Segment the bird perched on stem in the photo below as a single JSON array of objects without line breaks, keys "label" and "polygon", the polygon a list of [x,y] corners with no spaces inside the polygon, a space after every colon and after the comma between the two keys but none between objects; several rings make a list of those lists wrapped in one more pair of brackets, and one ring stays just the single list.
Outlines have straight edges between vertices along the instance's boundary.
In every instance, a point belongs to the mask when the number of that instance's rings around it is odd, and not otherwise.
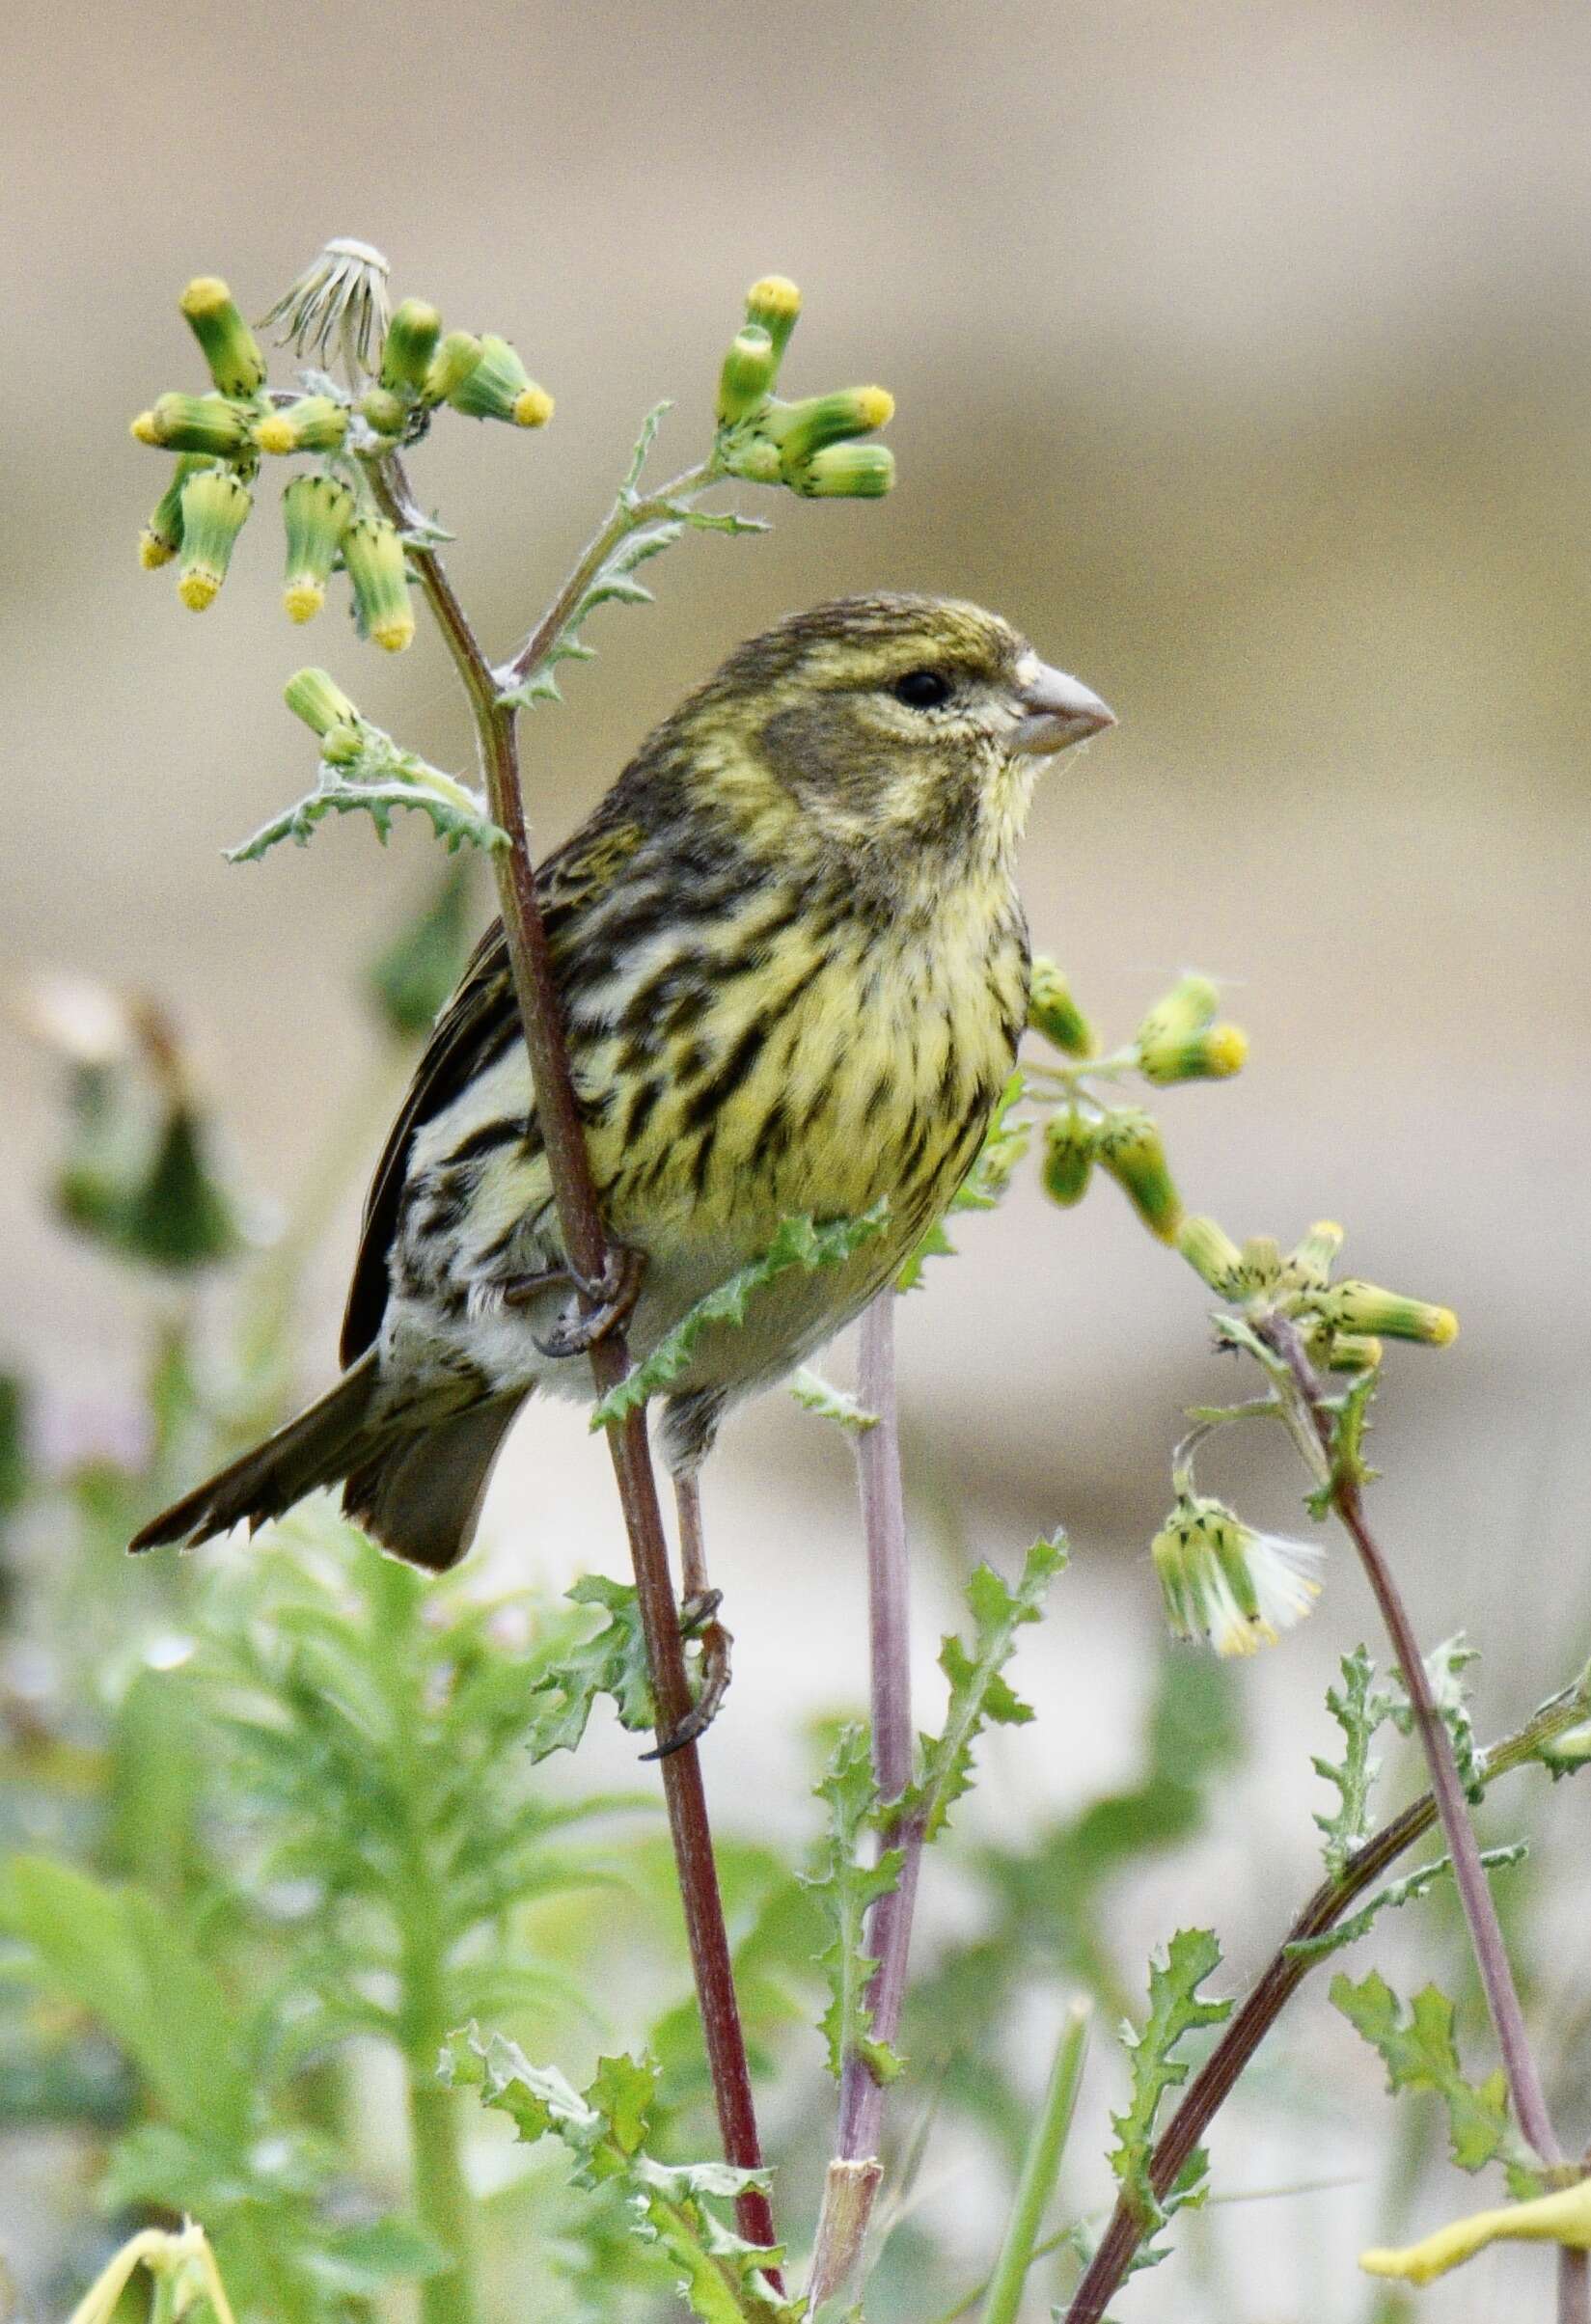
[{"label": "bird perched on stem", "polygon": [[[1029,950],[1013,868],[1039,760],[1113,723],[1098,697],[1042,661],[1005,622],[971,605],[910,594],[825,603],[743,644],[654,731],[590,817],[536,874],[576,1085],[609,1237],[642,1265],[627,1340],[639,1361],[705,1293],[769,1248],[784,1217],[849,1218],[887,1202],[886,1225],[837,1269],[783,1274],[754,1297],[742,1326],[711,1325],[667,1393],[663,1449],[677,1477],[696,1471],[730,1401],[783,1375],[856,1316],[897,1270],[971,1167],[1012,1066],[1028,1005]],[[434,1028],[375,1174],[343,1324],[342,1379],[317,1404],[147,1525],[132,1547],[200,1540],[278,1516],[314,1488],[341,1482],[346,1513],[397,1554],[440,1571],[468,1548],[492,1463],[525,1397],[536,1387],[590,1399],[590,1367],[557,1352],[570,1290],[501,926],[489,930]]]}]

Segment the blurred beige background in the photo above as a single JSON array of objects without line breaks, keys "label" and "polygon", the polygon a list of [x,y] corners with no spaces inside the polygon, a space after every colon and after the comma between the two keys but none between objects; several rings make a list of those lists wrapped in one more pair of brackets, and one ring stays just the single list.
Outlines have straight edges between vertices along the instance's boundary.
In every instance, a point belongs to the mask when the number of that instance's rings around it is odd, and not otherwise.
[{"label": "blurred beige background", "polygon": [[[286,1197],[372,1042],[352,976],[425,877],[416,833],[382,853],[351,821],[244,870],[219,853],[302,787],[311,762],[279,686],[306,650],[429,755],[463,766],[467,741],[434,644],[378,668],[334,613],[304,637],[282,620],[269,525],[246,533],[223,599],[197,622],[133,553],[158,466],[125,437],[132,412],[198,372],[174,299],[191,272],[220,268],[258,314],[329,233],[366,235],[453,322],[506,330],[559,399],[545,439],[451,427],[416,465],[459,538],[454,573],[494,642],[521,629],[601,508],[645,405],[677,397],[664,447],[692,457],[744,283],[777,267],[809,297],[786,376],[799,392],[877,376],[896,393],[900,489],[878,507],[767,500],[768,540],[694,542],[662,567],[657,610],[603,616],[600,664],[535,717],[529,753],[535,828],[549,841],[575,820],[652,720],[739,635],[818,594],[880,585],[944,588],[994,604],[1114,703],[1120,732],[1060,764],[1039,798],[1026,862],[1033,929],[1115,1029],[1187,963],[1221,973],[1254,1051],[1235,1086],[1168,1095],[1162,1111],[1187,1194],[1241,1233],[1343,1217],[1360,1271],[1456,1305],[1466,1332],[1451,1355],[1398,1357],[1378,1440],[1387,1533],[1406,1544],[1421,1627],[1483,1633],[1482,1726],[1495,1731],[1568,1670],[1587,1632],[1585,1190],[1591,1087],[1586,669],[1591,560],[1591,21],[1580,7],[1070,6],[496,9],[468,0],[445,10],[31,12],[13,20],[1,104],[14,210],[0,263],[7,279],[5,970],[86,969],[173,1000],[261,1190]],[[947,1604],[938,1509],[955,1498],[968,1543],[1008,1559],[1038,1527],[1070,1526],[1079,1561],[1029,1673],[1046,1713],[1037,1742],[999,1753],[986,1815],[1121,1774],[1160,1616],[1142,1549],[1162,1511],[1180,1406],[1217,1392],[1195,1283],[1146,1240],[1109,1187],[1060,1217],[1027,1184],[903,1316],[906,1408],[923,1531],[922,1666]],[[747,1801],[794,1827],[787,1738],[802,1715],[860,1692],[861,1601],[845,1451],[776,1398],[735,1424],[708,1490],[719,1577],[731,1593],[742,1685],[727,1715]],[[46,1065],[6,1028],[0,1151],[6,1358],[46,1374],[63,1434],[114,1426],[147,1319],[44,1219],[38,1198],[57,1096]],[[1126,1900],[1123,1943],[1148,1943],[1204,1908],[1255,1932],[1310,1878],[1306,1753],[1331,1659],[1370,1623],[1358,1580],[1339,1560],[1321,1614],[1244,1683],[1288,1741],[1192,1889]],[[506,1551],[557,1572],[614,1551],[605,1464],[567,1413],[528,1422],[494,1507]],[[1300,2032],[1344,2079],[1341,2135],[1381,2108],[1375,2072],[1320,2005]],[[1307,2230],[1337,2279],[1368,2221],[1354,2195],[1319,2199]],[[327,1372],[352,1213],[323,1253],[311,1343]],[[1296,2313],[1303,2205],[1274,2221],[1276,2315]],[[1295,1523],[1294,1482],[1279,1461],[1245,1487],[1251,1515]],[[1429,2299],[1440,2318],[1492,2313],[1480,2273]],[[1177,2315],[1171,2270],[1130,2294],[1133,2315]],[[1584,1807],[1552,1803],[1560,1848],[1584,1848]],[[1587,1971],[1582,1886],[1565,1973]]]}]

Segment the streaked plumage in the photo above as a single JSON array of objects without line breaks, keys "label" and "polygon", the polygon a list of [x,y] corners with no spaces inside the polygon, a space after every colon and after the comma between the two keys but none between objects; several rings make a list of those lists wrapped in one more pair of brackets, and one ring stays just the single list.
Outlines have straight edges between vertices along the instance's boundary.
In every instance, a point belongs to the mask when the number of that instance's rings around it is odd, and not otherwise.
[{"label": "streaked plumage", "polygon": [[[664,1446],[676,1470],[701,1460],[727,1401],[787,1371],[851,1319],[896,1268],[970,1167],[1012,1062],[1026,1009],[1029,951],[1013,869],[1038,755],[1111,723],[1097,697],[1045,667],[1006,624],[970,605],[885,595],[821,606],[743,645],[654,732],[585,825],[537,875],[595,1177],[610,1234],[647,1262],[628,1338],[642,1356],[692,1302],[768,1245],[784,1216],[853,1217],[888,1197],[889,1226],[839,1271],[783,1276],[754,1301],[746,1325],[706,1333],[668,1400]],[[344,1479],[344,1507],[394,1550],[434,1567],[467,1546],[493,1457],[530,1387],[590,1397],[590,1366],[536,1349],[569,1298],[561,1287],[510,1305],[506,1289],[562,1261],[500,927],[488,933],[434,1030],[374,1178],[344,1324],[342,1382],[309,1413],[156,1520],[133,1545],[198,1539],[277,1514],[315,1485]]]}]

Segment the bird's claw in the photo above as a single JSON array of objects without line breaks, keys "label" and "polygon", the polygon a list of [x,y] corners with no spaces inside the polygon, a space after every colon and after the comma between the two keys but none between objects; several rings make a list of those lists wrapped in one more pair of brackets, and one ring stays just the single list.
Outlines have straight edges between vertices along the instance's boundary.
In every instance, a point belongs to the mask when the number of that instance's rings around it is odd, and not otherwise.
[{"label": "bird's claw", "polygon": [[655,1747],[642,1755],[644,1760],[663,1760],[698,1739],[715,1720],[730,1682],[732,1635],[716,1619],[723,1592],[710,1588],[684,1599],[679,1610],[681,1637],[697,1639],[700,1648],[701,1691],[696,1703]]},{"label": "bird's claw", "polygon": [[571,1304],[545,1336],[536,1336],[535,1345],[544,1355],[556,1359],[584,1353],[625,1323],[639,1296],[645,1266],[642,1255],[622,1244],[611,1245],[602,1275],[591,1281],[583,1280],[570,1269],[562,1270],[560,1278],[573,1281],[585,1305]]}]

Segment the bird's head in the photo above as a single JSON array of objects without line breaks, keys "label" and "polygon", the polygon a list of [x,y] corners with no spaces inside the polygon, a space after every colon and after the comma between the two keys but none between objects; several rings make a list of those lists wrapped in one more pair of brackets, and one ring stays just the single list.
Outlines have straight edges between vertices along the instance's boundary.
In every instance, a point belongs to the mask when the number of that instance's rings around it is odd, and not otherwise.
[{"label": "bird's head", "polygon": [[1109,708],[1082,683],[1049,667],[1007,622],[968,603],[893,593],[837,600],[795,615],[740,646],[656,737],[675,766],[689,764],[699,802],[701,784],[752,841],[841,857],[871,872],[943,879],[1005,861],[1021,833],[1038,762],[1115,723]]}]

